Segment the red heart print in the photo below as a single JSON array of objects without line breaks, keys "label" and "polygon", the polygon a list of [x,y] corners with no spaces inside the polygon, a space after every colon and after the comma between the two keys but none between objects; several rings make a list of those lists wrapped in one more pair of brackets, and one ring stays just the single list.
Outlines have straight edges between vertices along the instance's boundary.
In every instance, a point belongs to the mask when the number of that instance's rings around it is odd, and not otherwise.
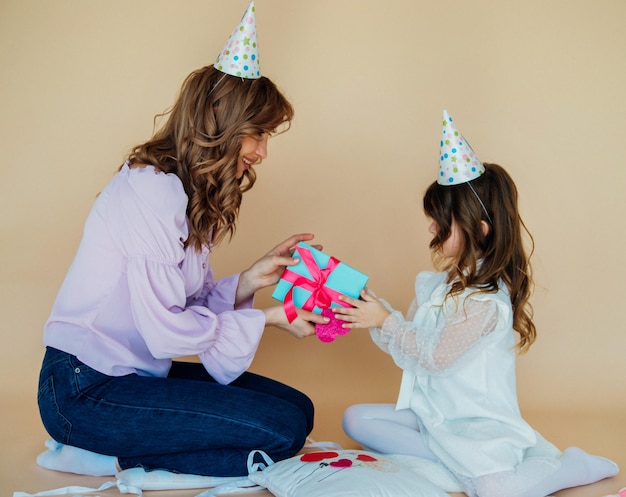
[{"label": "red heart print", "polygon": [[352,461],[348,459],[340,459],[336,461],[332,461],[329,466],[335,467],[346,468],[352,466]]},{"label": "red heart print", "polygon": [[328,451],[326,452],[314,452],[303,454],[300,458],[301,461],[306,462],[317,462],[325,459],[337,457],[339,454],[333,451]]},{"label": "red heart print", "polygon": [[366,454],[360,454],[357,456],[357,460],[366,461],[370,462],[377,461],[377,459],[373,457]]}]

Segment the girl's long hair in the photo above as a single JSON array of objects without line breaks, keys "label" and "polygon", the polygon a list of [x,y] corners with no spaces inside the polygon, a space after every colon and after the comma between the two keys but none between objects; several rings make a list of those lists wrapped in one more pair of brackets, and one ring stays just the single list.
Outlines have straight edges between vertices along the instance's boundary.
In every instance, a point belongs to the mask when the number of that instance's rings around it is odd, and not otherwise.
[{"label": "girl's long hair", "polygon": [[217,244],[227,236],[232,238],[242,199],[242,194],[254,185],[256,178],[253,168],[246,170],[242,178],[236,179],[238,158],[243,137],[285,132],[289,127],[294,115],[293,107],[272,82],[266,77],[250,80],[227,75],[208,65],[191,73],[183,83],[178,97],[171,110],[156,117],[167,117],[166,121],[150,140],[133,148],[129,156],[130,164],[148,164],[163,172],[177,174],[188,197],[189,238],[184,243],[199,249],[210,242]]},{"label": "girl's long hair", "polygon": [[[426,191],[423,202],[425,213],[434,220],[437,226],[437,232],[430,245],[436,259],[440,253],[444,242],[450,236],[453,219],[462,231],[465,243],[459,258],[453,261],[435,260],[449,272],[452,285],[449,296],[458,295],[470,286],[480,292],[497,292],[500,279],[508,286],[513,310],[513,328],[519,333],[520,339],[518,345],[520,351],[524,353],[532,344],[536,337],[532,307],[529,300],[533,285],[530,257],[534,248],[534,241],[519,214],[517,189],[510,175],[498,164],[485,164],[485,173],[470,183],[482,201],[490,216],[487,216],[474,192],[466,183],[450,186],[443,186],[434,181]],[[530,254],[526,253],[523,240],[524,231],[530,240]],[[489,226],[488,234],[483,233],[481,220]]]}]

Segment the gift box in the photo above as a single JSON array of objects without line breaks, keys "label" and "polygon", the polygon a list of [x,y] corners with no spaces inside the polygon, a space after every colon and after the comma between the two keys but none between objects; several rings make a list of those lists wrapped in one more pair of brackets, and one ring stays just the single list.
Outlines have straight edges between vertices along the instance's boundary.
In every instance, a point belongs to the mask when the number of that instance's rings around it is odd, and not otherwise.
[{"label": "gift box", "polygon": [[335,258],[328,255],[303,242],[299,242],[296,246],[293,257],[301,260],[298,264],[286,268],[273,293],[272,297],[282,302],[289,322],[293,321],[297,316],[295,307],[321,314],[322,310],[334,306],[349,306],[344,302],[338,300],[339,295],[343,295],[358,299],[368,280],[368,276]]}]

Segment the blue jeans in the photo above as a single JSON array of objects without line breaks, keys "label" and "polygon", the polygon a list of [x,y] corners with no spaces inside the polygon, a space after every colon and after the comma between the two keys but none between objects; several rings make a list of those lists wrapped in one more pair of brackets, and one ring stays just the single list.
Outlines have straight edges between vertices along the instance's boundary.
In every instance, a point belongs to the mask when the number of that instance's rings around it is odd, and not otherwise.
[{"label": "blue jeans", "polygon": [[293,456],[302,448],[313,426],[314,409],[311,400],[299,391],[271,379],[247,372],[229,385],[218,384],[199,363],[174,362],[167,378],[147,377],[134,374],[117,377],[107,376],[85,365],[74,356],[49,347],[44,358],[39,382],[38,401],[42,421],[50,436],[59,442],[98,453],[116,456],[122,469],[140,466],[146,469],[163,469],[183,473],[218,476],[234,476],[247,475],[246,461],[250,450],[261,449],[276,461]]}]

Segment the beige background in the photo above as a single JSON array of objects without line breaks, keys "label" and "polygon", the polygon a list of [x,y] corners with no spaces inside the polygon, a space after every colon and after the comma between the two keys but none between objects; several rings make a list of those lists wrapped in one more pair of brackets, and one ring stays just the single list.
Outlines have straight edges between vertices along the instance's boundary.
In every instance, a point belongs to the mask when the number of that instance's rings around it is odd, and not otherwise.
[{"label": "beige background", "polygon": [[[522,2],[491,0],[435,2],[424,0],[256,0],[262,71],[282,88],[297,109],[292,131],[270,140],[270,156],[259,168],[259,182],[245,197],[236,238],[216,250],[212,261],[219,276],[240,270],[293,232],[311,231],[327,251],[370,275],[370,288],[404,311],[412,299],[414,274],[430,267],[427,226],[420,208],[423,190],[436,176],[441,110],[447,108],[482,160],[498,162],[507,167],[520,188],[522,214],[536,240],[534,305],[539,336],[535,346],[519,362],[519,395],[523,412],[557,412],[566,418],[589,411],[626,414],[626,338],[623,317],[626,171],[623,144],[626,109],[626,3],[621,0],[529,0]],[[0,395],[4,400],[2,452],[19,451],[26,434],[11,430],[11,419],[36,419],[36,383],[42,350],[41,330],[80,239],[83,222],[94,199],[133,145],[151,136],[153,116],[170,106],[184,77],[195,68],[212,62],[247,6],[246,0],[98,0],[88,1],[0,0],[0,332]],[[371,343],[367,333],[359,329],[329,345],[312,338],[300,342],[274,329],[267,330],[252,369],[302,388],[315,400],[320,420],[313,437],[348,444],[339,427],[342,410],[353,402],[394,402],[400,378],[399,369]],[[273,304],[267,291],[258,297],[258,306]],[[43,440],[40,426],[36,428],[36,444]]]}]

